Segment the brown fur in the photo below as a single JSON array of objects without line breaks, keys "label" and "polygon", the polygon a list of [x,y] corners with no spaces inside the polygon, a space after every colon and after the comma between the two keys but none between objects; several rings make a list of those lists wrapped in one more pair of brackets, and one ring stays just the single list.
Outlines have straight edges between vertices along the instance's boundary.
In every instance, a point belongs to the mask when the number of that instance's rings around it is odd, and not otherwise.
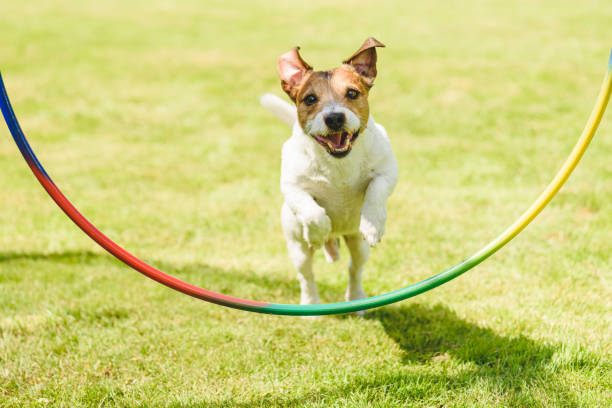
[{"label": "brown fur", "polygon": [[[353,55],[344,61],[342,66],[329,71],[313,71],[312,67],[302,59],[299,53],[299,46],[279,56],[278,69],[282,88],[296,104],[299,122],[302,127],[320,111],[322,107],[332,102],[340,104],[354,112],[359,118],[363,128],[367,125],[369,114],[369,107],[367,99],[369,90],[372,86],[377,73],[376,66],[377,57],[375,48],[385,46],[370,36]],[[317,98],[317,102],[311,105],[304,104],[304,98],[312,94]],[[359,92],[358,98],[354,99],[347,97],[347,92],[350,88]]]},{"label": "brown fur", "polygon": [[342,63],[352,65],[356,70],[357,72],[365,77],[370,86],[372,85],[373,81],[377,74],[376,66],[377,58],[376,47],[384,47],[386,46],[372,37],[369,37],[363,44],[358,51]]},{"label": "brown fur", "polygon": [[[307,121],[313,119],[322,107],[334,101],[341,104],[352,111],[359,117],[362,124],[362,128],[366,126],[369,115],[369,105],[367,100],[369,88],[361,75],[350,65],[344,64],[342,66],[330,71],[324,71],[308,72],[299,87],[296,93],[296,103],[299,123],[303,128]],[[316,96],[318,100],[315,104],[309,106],[303,102],[305,97],[312,94]],[[351,99],[346,96],[348,89],[353,89],[359,91],[359,96],[355,99]]]},{"label": "brown fur", "polygon": [[296,97],[296,93],[298,86],[303,80],[306,73],[312,71],[312,67],[302,59],[299,53],[299,47],[295,47],[279,57],[277,65],[278,72],[281,79],[281,85],[284,91],[295,101]]}]

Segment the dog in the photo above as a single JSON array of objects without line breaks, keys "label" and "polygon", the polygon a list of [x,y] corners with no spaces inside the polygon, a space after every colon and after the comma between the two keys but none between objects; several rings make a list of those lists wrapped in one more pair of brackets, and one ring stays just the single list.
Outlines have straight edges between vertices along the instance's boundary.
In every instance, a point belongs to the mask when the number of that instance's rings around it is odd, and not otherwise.
[{"label": "dog", "polygon": [[377,47],[385,46],[370,36],[355,53],[334,70],[316,71],[299,55],[299,46],[279,56],[277,66],[282,88],[295,104],[294,106],[271,94],[262,95],[261,103],[292,128],[292,135],[282,146],[281,186],[284,202],[281,212],[282,227],[290,257],[297,271],[301,292],[301,304],[316,304],[320,302],[312,268],[313,256],[316,249],[323,247],[326,259],[331,263],[339,259],[339,238],[343,237],[351,257],[348,270],[349,278],[345,300],[355,300],[367,297],[361,283],[363,268],[369,256],[369,248],[378,245],[385,231],[386,215],[386,202],[398,180],[398,168],[386,131],[370,114],[368,95],[376,77]]}]

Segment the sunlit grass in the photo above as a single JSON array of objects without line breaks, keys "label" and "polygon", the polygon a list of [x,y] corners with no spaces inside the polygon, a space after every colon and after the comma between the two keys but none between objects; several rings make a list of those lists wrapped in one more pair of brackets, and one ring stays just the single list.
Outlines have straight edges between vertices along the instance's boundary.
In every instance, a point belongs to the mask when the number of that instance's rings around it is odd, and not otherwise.
[{"label": "sunlit grass", "polygon": [[[257,103],[263,92],[281,93],[275,70],[276,56],[299,43],[304,58],[318,69],[335,66],[372,34],[388,47],[379,51],[379,76],[370,98],[373,116],[387,128],[400,168],[400,182],[390,201],[387,234],[368,262],[363,286],[373,296],[427,277],[463,259],[500,232],[530,204],[566,158],[589,114],[606,67],[612,9],[607,1],[559,2],[309,2],[305,4],[225,1],[47,2],[4,2],[0,19],[0,67],[15,109],[34,148],[56,183],[88,218],[119,243],[156,266],[189,282],[236,296],[285,303],[298,302],[299,292],[280,229],[280,148],[290,131]],[[611,403],[612,211],[612,125],[608,114],[584,159],[564,189],[532,226],[501,252],[465,276],[417,298],[369,313],[364,319],[341,315],[312,322],[296,318],[254,315],[200,302],[169,290],[127,268],[102,251],[65,217],[34,180],[3,125],[0,131],[0,406],[166,406],[239,407],[262,406],[352,407],[371,406],[606,406]],[[340,263],[329,265],[316,258],[317,279],[323,301],[341,301],[346,283],[347,252]]]}]

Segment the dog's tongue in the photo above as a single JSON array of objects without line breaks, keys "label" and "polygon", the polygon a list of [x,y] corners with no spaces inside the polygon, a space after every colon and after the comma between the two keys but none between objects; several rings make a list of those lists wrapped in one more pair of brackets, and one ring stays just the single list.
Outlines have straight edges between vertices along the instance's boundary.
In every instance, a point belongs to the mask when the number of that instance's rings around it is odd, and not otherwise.
[{"label": "dog's tongue", "polygon": [[328,135],[328,138],[334,145],[339,146],[342,140],[342,132],[336,132],[338,133],[333,133]]}]

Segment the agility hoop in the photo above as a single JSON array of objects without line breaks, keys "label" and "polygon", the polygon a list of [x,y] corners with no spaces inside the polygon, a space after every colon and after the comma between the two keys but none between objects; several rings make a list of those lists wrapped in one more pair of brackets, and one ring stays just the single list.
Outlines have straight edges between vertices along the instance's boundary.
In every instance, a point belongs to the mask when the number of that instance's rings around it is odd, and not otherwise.
[{"label": "agility hoop", "polygon": [[19,124],[11,105],[0,72],[0,107],[13,138],[25,160],[33,173],[45,190],[70,219],[92,239],[111,254],[129,266],[146,276],[177,291],[202,300],[224,306],[259,313],[282,315],[298,315],[303,316],[347,313],[384,306],[410,298],[433,289],[461,275],[479,264],[499,250],[517,235],[538,215],[557,193],[575,168],[587,148],[595,133],[604,113],[611,94],[612,86],[612,54],[611,52],[607,72],[596,103],[581,136],[566,161],[550,183],[530,207],[509,227],[505,231],[467,259],[446,270],[418,283],[390,292],[369,298],[344,302],[312,305],[277,304],[243,299],[204,289],[178,279],[155,268],[131,254],[102,233],[77,210],[54,183],[47,173],[31,148]]}]

